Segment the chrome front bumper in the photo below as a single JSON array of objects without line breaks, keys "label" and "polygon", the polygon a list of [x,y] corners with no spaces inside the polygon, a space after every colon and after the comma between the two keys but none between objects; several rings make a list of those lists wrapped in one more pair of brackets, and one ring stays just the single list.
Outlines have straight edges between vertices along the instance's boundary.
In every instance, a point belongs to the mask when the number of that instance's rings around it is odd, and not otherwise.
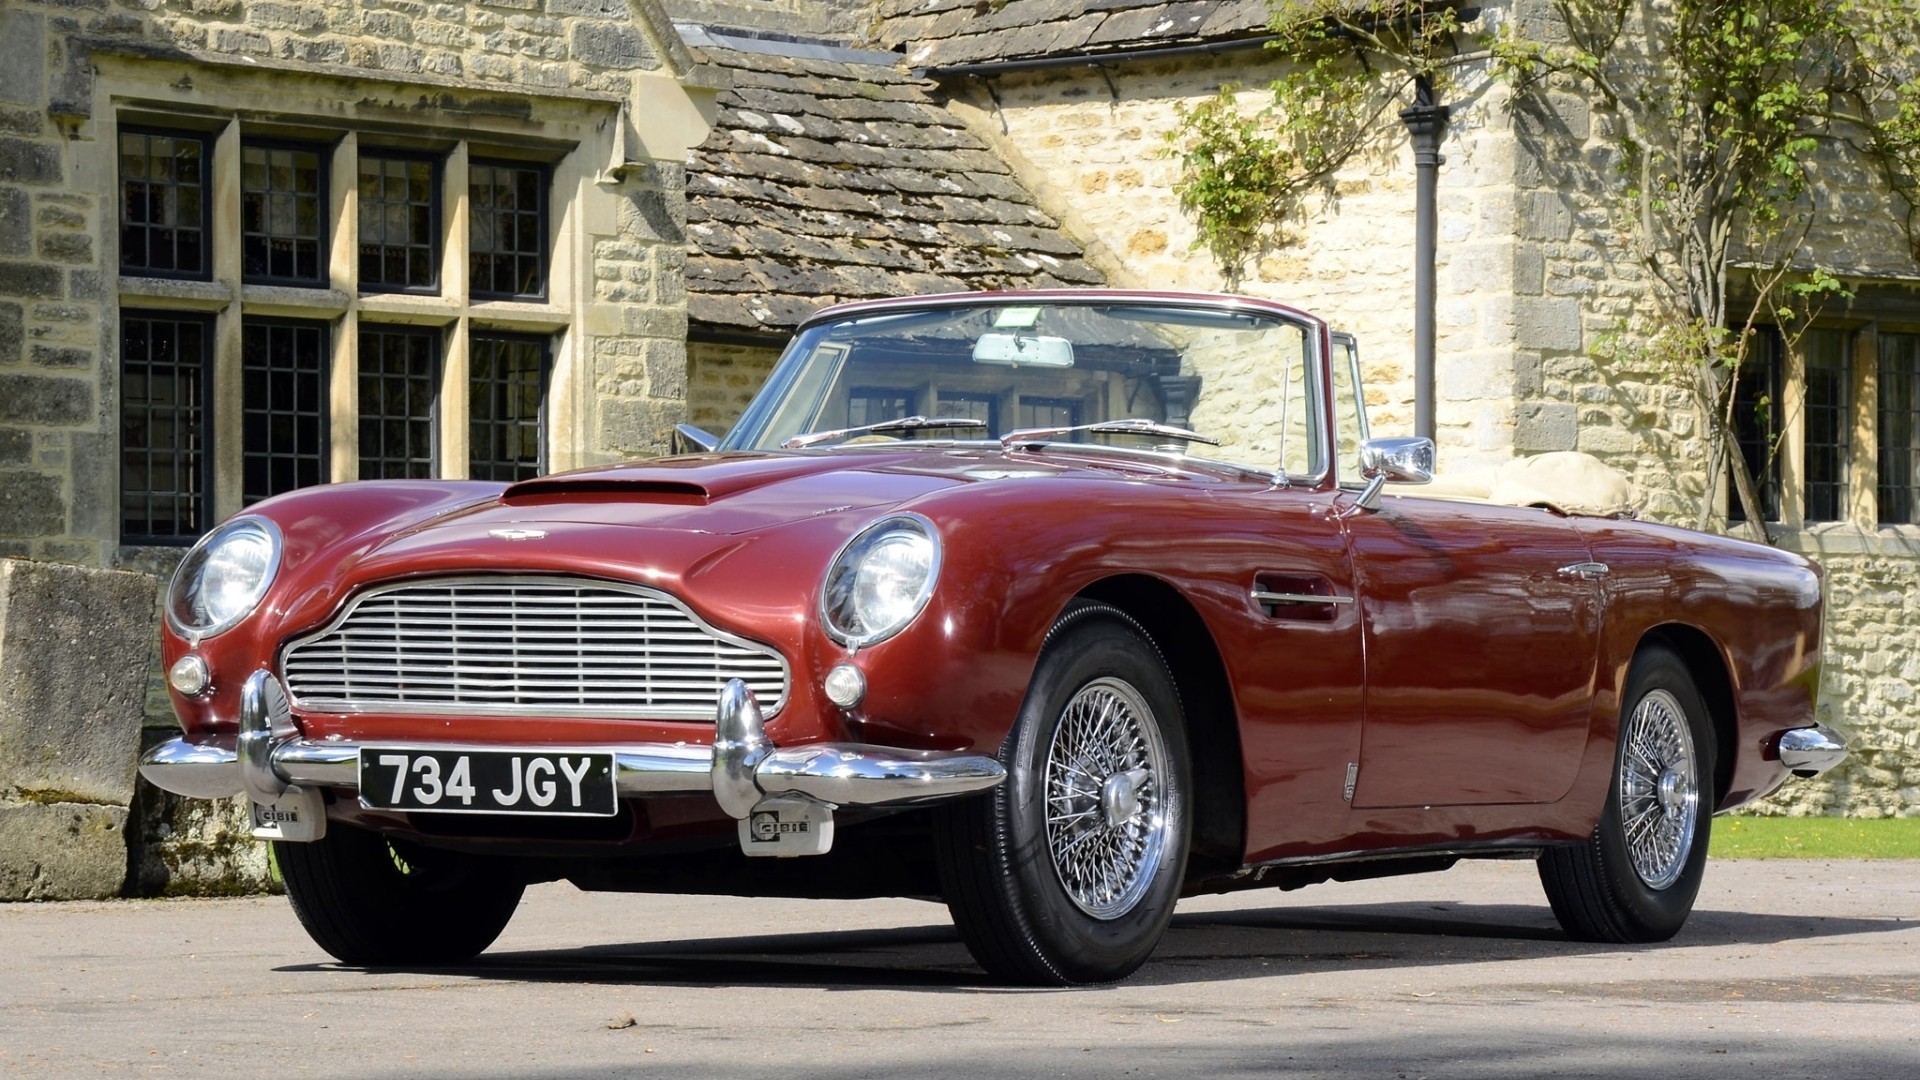
[{"label": "chrome front bumper", "polygon": [[[683,743],[537,747],[548,752],[613,752],[617,793],[620,797],[711,794],[729,816],[743,820],[765,798],[798,797],[835,807],[889,806],[937,802],[989,790],[1005,778],[1004,768],[992,757],[954,752],[918,751],[863,744],[821,743],[779,749],[766,738],[755,696],[742,681],[733,680],[720,693],[713,746]],[[238,737],[197,743],[178,736],[154,747],[143,756],[140,773],[158,788],[189,797],[214,798],[246,793],[256,802],[269,803],[293,786],[358,791],[359,742],[300,738],[283,689],[272,674],[260,670],[243,685]],[[502,748],[418,741],[412,746],[440,750]]]},{"label": "chrome front bumper", "polygon": [[1780,762],[1797,777],[1812,778],[1839,764],[1847,755],[1847,747],[1844,739],[1834,731],[1822,725],[1817,724],[1811,727],[1785,730],[1778,738],[1777,752]]}]

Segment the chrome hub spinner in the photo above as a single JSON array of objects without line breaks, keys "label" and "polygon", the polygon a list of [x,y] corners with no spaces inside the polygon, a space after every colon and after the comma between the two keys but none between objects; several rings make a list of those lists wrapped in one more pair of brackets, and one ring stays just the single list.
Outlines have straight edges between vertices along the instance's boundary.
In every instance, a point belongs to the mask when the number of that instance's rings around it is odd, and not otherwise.
[{"label": "chrome hub spinner", "polygon": [[1136,688],[1117,678],[1100,678],[1081,688],[1065,706],[1048,751],[1044,780],[1047,843],[1056,874],[1068,898],[1085,913],[1097,919],[1116,919],[1130,912],[1147,892],[1163,861],[1172,826],[1162,806],[1161,779],[1168,767],[1167,750],[1148,704]]}]

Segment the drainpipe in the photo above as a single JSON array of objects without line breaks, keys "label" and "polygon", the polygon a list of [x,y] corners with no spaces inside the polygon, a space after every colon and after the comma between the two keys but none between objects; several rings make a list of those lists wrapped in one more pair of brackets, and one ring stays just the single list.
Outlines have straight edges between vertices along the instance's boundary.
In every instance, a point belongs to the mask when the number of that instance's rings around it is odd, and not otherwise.
[{"label": "drainpipe", "polygon": [[1437,239],[1437,173],[1444,159],[1439,150],[1450,114],[1448,106],[1436,104],[1432,79],[1423,75],[1415,78],[1415,103],[1399,113],[1412,138],[1417,175],[1414,272],[1415,276],[1414,372],[1415,392],[1415,436],[1435,439],[1435,270]]}]

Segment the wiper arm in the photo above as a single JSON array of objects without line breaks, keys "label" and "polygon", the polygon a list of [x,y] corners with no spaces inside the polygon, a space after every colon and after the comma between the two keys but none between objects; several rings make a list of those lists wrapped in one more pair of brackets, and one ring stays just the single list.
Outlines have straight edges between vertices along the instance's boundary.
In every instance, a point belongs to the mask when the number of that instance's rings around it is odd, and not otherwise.
[{"label": "wiper arm", "polygon": [[1080,432],[1099,434],[1130,434],[1218,446],[1220,441],[1185,428],[1177,427],[1142,418],[1129,418],[1072,426],[1026,429],[1010,432],[1001,438],[1001,444],[1006,447],[1038,445],[1064,435]]},{"label": "wiper arm", "polygon": [[930,418],[916,415],[856,427],[796,435],[781,443],[782,449],[798,449],[866,434],[892,434],[932,428],[966,429],[988,427],[987,422],[972,418],[948,417]]}]

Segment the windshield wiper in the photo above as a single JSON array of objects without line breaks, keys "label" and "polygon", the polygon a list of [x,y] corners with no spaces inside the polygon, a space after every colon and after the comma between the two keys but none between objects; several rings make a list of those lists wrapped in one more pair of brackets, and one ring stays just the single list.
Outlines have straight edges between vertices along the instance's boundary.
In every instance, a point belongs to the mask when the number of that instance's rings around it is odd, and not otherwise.
[{"label": "windshield wiper", "polygon": [[908,432],[933,428],[984,428],[988,426],[986,422],[974,418],[944,417],[929,418],[917,415],[855,427],[819,432],[805,433],[791,437],[780,444],[782,449],[798,449],[866,434],[887,434]]},{"label": "windshield wiper", "polygon": [[1001,438],[1000,443],[1007,448],[1038,445],[1064,435],[1080,432],[1099,434],[1129,434],[1170,439],[1190,443],[1196,442],[1214,446],[1220,445],[1219,440],[1185,429],[1142,418],[1129,418],[1072,426],[1026,429],[1010,432]]}]

